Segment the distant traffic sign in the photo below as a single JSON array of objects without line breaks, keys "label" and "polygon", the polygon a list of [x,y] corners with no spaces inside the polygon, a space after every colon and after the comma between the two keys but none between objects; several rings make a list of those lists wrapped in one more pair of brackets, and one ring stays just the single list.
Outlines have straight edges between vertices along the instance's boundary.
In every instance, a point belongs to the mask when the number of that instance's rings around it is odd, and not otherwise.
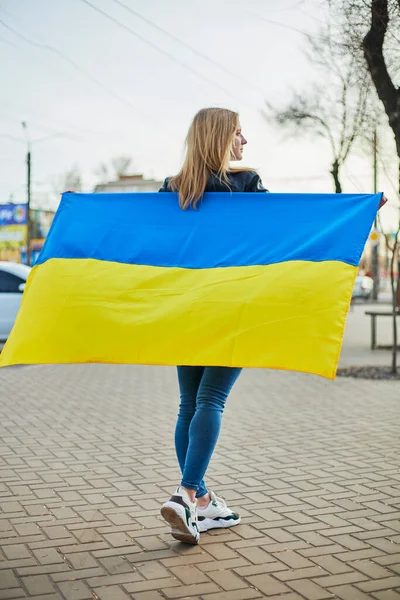
[{"label": "distant traffic sign", "polygon": [[372,245],[377,245],[379,242],[379,233],[375,230],[373,230],[370,234],[369,238]]}]

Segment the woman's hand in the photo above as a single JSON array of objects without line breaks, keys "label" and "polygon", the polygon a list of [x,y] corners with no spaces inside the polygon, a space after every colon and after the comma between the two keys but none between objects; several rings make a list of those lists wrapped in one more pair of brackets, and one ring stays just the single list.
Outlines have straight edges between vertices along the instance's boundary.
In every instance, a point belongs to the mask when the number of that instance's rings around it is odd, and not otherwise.
[{"label": "woman's hand", "polygon": [[378,209],[379,211],[388,201],[388,200],[384,194],[382,194],[382,196]]}]

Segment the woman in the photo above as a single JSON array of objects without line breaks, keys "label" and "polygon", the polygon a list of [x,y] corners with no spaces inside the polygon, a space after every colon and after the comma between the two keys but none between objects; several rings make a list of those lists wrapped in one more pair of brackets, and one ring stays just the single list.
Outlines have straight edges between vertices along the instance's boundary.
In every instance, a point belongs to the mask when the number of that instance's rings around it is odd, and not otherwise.
[{"label": "woman", "polygon": [[[180,404],[175,433],[175,447],[182,475],[182,480],[174,495],[161,508],[162,517],[170,524],[172,537],[187,543],[198,544],[201,532],[213,528],[234,526],[240,522],[240,516],[226,506],[225,501],[206,487],[203,479],[215,447],[219,434],[223,409],[229,393],[241,372],[241,368],[192,366],[178,366],[178,378],[180,390]],[[194,118],[186,137],[186,155],[182,169],[175,177],[166,179],[160,192],[178,192],[181,209],[196,208],[204,192],[267,192],[255,170],[234,168],[229,166],[230,161],[241,161],[244,147],[247,141],[242,134],[238,113],[220,108],[207,108],[199,111]]]}]

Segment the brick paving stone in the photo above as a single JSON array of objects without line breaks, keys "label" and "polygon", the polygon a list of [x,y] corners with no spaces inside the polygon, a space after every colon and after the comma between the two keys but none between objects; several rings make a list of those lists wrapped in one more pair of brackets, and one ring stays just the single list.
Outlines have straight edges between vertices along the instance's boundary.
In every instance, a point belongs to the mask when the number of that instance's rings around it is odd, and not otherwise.
[{"label": "brick paving stone", "polygon": [[284,563],[289,567],[293,569],[301,569],[315,566],[314,565],[313,562],[305,558],[293,551],[294,552],[282,552],[274,554],[274,557]]},{"label": "brick paving stone", "polygon": [[17,525],[17,524],[14,526],[17,532],[21,537],[25,536],[36,535],[40,532],[37,525],[33,523],[31,524],[25,524]]},{"label": "brick paving stone", "polygon": [[40,565],[64,563],[64,558],[59,554],[55,548],[47,548],[45,549],[36,549],[32,550],[32,552],[36,558]]},{"label": "brick paving stone", "polygon": [[[250,588],[245,589],[224,591],[208,594],[203,596],[203,600],[250,600],[262,598],[266,597],[257,590]],[[279,596],[279,600],[300,600],[302,599],[298,596],[290,598],[286,595],[282,595],[284,596]],[[148,598],[148,600],[153,600],[152,598]]]},{"label": "brick paving stone", "polygon": [[76,553],[69,554],[65,556],[66,560],[71,564],[74,569],[86,569],[92,567],[98,567],[98,562],[93,558],[89,552],[78,552]]},{"label": "brick paving stone", "polygon": [[335,596],[327,590],[322,588],[318,585],[312,581],[308,580],[300,580],[298,581],[292,581],[287,584],[308,600],[324,600],[328,598],[332,598]]},{"label": "brick paving stone", "polygon": [[270,562],[276,562],[276,557],[266,552],[262,549],[258,547],[252,547],[248,548],[241,548],[236,551],[249,561],[254,564],[264,564]]},{"label": "brick paving stone", "polygon": [[367,560],[360,560],[348,563],[350,567],[351,565],[355,569],[366,575],[372,579],[381,579],[392,576],[392,572],[385,568],[375,563],[371,560],[365,559]]},{"label": "brick paving stone", "polygon": [[40,600],[65,600],[65,599],[61,594],[57,593],[51,593],[53,594],[48,594],[40,595]]},{"label": "brick paving stone", "polygon": [[92,600],[93,597],[90,589],[86,585],[83,581],[69,581],[60,583],[58,585],[63,596],[68,600]]},{"label": "brick paving stone", "polygon": [[224,571],[216,571],[209,574],[210,578],[222,589],[228,591],[246,588],[248,587],[247,583],[239,577],[230,571]]},{"label": "brick paving stone", "polygon": [[350,566],[340,560],[336,557],[332,556],[317,556],[312,559],[314,563],[315,563],[327,571],[331,574],[337,574],[349,572],[353,570]]},{"label": "brick paving stone", "polygon": [[98,561],[104,568],[108,573],[113,574],[131,572],[133,568],[132,564],[126,558],[121,556],[111,557],[100,559]]},{"label": "brick paving stone", "polygon": [[19,583],[12,570],[4,570],[0,572],[0,589],[7,589],[12,588],[19,587]]},{"label": "brick paving stone", "polygon": [[183,586],[169,587],[161,590],[165,597],[170,599],[181,598],[187,598],[205,596],[208,594],[219,591],[220,588],[214,583],[200,583],[195,585]]},{"label": "brick paving stone", "polygon": [[15,569],[18,576],[26,576],[35,575],[50,574],[54,574],[67,571],[70,571],[69,565],[66,562],[62,564],[56,564],[40,566],[36,565],[36,566],[21,567]]},{"label": "brick paving stone", "polygon": [[287,568],[287,565],[276,561],[265,564],[261,564],[241,567],[234,570],[241,576],[246,577],[252,575],[264,574],[269,573],[273,573],[275,577],[280,578],[278,574],[281,570],[288,573],[292,571]]},{"label": "brick paving stone", "polygon": [[272,577],[268,575],[262,575],[249,576],[245,578],[249,581],[249,583],[260,591],[264,593],[269,596],[275,594],[282,594],[291,590],[285,585],[281,583]]},{"label": "brick paving stone", "polygon": [[400,554],[381,555],[381,552],[380,555],[374,558],[374,561],[381,565],[394,565],[392,564],[400,563]]},{"label": "brick paving stone", "polygon": [[214,557],[214,558],[218,560],[233,559],[238,557],[239,555],[227,546],[220,543],[216,544],[208,544],[206,549],[207,553]]},{"label": "brick paving stone", "polygon": [[372,580],[358,583],[357,586],[360,589],[366,592],[371,592],[383,590],[393,588],[400,587],[400,576],[393,576],[382,579],[376,580]]},{"label": "brick paving stone", "polygon": [[243,600],[264,597],[283,600],[320,600],[336,597],[342,600],[400,600],[400,454],[397,434],[399,411],[397,383],[339,379],[333,382],[306,375],[258,370],[245,370],[229,399],[220,439],[210,467],[208,483],[243,515],[240,527],[202,534],[200,547],[186,547],[171,538],[158,510],[180,479],[172,441],[178,402],[175,369],[113,365],[79,365],[0,369],[2,400],[0,407],[0,528],[0,599],[34,597],[44,600],[77,600],[97,597],[101,600],[153,600],[188,597],[194,600]]},{"label": "brick paving stone", "polygon": [[292,592],[288,594],[269,596],[268,595],[269,600],[304,600],[304,597],[299,595],[299,594]]},{"label": "brick paving stone", "polygon": [[113,575],[108,575],[90,578],[86,580],[88,585],[93,588],[96,587],[112,585],[122,585],[128,584],[134,582],[139,582],[144,580],[140,573],[135,570],[131,571],[133,572]]},{"label": "brick paving stone", "polygon": [[120,587],[116,586],[110,586],[103,588],[95,588],[94,591],[99,599],[100,600],[129,600],[133,597],[127,593],[123,591]]},{"label": "brick paving stone", "polygon": [[8,588],[10,589],[5,589],[1,590],[0,588],[0,600],[9,600],[18,599],[26,597],[26,595],[25,591],[21,588],[14,588],[12,589]]},{"label": "brick paving stone", "polygon": [[349,585],[338,586],[329,588],[329,591],[333,593],[335,597],[339,598],[342,600],[366,600],[372,597],[362,592],[353,586]]},{"label": "brick paving stone", "polygon": [[239,558],[216,561],[208,562],[197,562],[197,568],[206,573],[210,571],[228,569],[235,569],[239,567],[243,567],[250,564],[248,561],[241,557],[237,557]]},{"label": "brick paving stone", "polygon": [[152,591],[148,592],[143,592],[137,593],[132,596],[129,597],[135,600],[164,600],[164,598],[159,592],[155,591]]},{"label": "brick paving stone", "polygon": [[396,564],[391,564],[390,567],[391,572],[393,572],[397,574],[400,574],[400,563]]},{"label": "brick paving stone", "polygon": [[366,581],[368,578],[368,576],[359,572],[355,571],[343,573],[335,575],[331,575],[323,576],[318,579],[318,584],[323,587],[330,587],[339,585],[356,583]]},{"label": "brick paving stone", "polygon": [[143,591],[158,590],[162,591],[165,595],[165,589],[168,587],[181,587],[179,580],[173,577],[169,577],[162,579],[158,579],[154,581],[143,581],[132,583],[127,583],[123,586],[126,590],[134,595],[135,593]]},{"label": "brick paving stone", "polygon": [[[180,580],[184,585],[190,585],[200,583],[209,582],[210,578],[195,565],[187,565],[185,566],[181,565],[178,567],[174,567],[170,568],[170,570],[176,578]],[[220,570],[220,568],[217,569]]]},{"label": "brick paving stone", "polygon": [[56,591],[52,583],[48,576],[44,575],[33,575],[31,576],[21,578],[22,582],[27,590],[28,594],[32,596],[38,596]]},{"label": "brick paving stone", "polygon": [[4,546],[3,550],[4,554],[9,560],[18,559],[31,558],[32,556],[28,549],[26,545],[22,544],[12,545]]},{"label": "brick paving stone", "polygon": [[313,566],[311,567],[306,567],[302,569],[288,569],[280,571],[271,570],[275,577],[281,581],[285,582],[286,581],[301,579],[312,579],[327,574],[321,567],[317,566]]}]

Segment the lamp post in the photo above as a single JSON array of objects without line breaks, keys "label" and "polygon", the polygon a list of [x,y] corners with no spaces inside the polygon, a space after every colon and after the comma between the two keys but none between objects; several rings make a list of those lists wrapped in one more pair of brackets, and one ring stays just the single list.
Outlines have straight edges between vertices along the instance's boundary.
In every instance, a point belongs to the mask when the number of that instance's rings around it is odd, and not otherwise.
[{"label": "lamp post", "polygon": [[66,133],[56,133],[31,141],[29,136],[28,127],[26,121],[21,122],[25,134],[25,138],[27,146],[26,160],[27,170],[27,180],[26,184],[27,198],[27,217],[28,221],[27,226],[27,264],[31,266],[31,242],[33,238],[33,227],[34,225],[32,216],[31,201],[31,178],[32,156],[32,144],[36,144],[57,137],[65,137]]},{"label": "lamp post", "polygon": [[31,213],[31,144],[28,133],[27,125],[25,121],[22,121],[22,126],[24,130],[27,144],[26,164],[27,166],[27,234],[26,238],[27,256],[27,265],[30,266],[31,264],[31,242],[33,235],[33,225]]}]

